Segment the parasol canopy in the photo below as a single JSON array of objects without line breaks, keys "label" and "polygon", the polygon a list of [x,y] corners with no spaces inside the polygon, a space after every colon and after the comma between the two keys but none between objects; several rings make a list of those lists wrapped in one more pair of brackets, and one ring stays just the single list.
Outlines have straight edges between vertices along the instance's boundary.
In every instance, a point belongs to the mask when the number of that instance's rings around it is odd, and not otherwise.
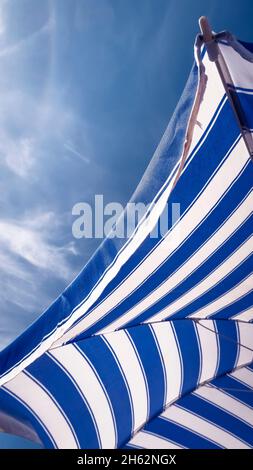
[{"label": "parasol canopy", "polygon": [[[253,180],[253,45],[238,41],[228,32],[213,34],[202,19],[202,34],[197,37],[195,48],[195,61],[181,99],[150,164],[130,202],[150,204],[129,238],[108,237],[79,275],[42,316],[0,354],[0,428],[6,432],[23,436],[50,448],[249,448],[253,446],[253,278],[252,274]],[[173,221],[170,209],[174,203],[180,206],[180,217]],[[159,230],[161,217],[167,217],[168,229],[163,235]]]}]

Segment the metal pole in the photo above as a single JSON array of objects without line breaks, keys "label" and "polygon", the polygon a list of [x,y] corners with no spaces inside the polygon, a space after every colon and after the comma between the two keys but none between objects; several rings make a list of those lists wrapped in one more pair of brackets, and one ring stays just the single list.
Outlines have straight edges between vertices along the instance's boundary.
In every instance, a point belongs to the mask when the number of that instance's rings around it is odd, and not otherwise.
[{"label": "metal pole", "polygon": [[213,33],[209,22],[206,16],[202,16],[199,20],[199,25],[203,39],[210,61],[214,62],[216,66],[219,75],[224,87],[227,96],[232,108],[246,146],[252,160],[253,158],[253,142],[252,135],[249,129],[245,125],[244,113],[239,100],[236,92],[233,88],[233,81],[226,63],[215,38],[215,34]]}]

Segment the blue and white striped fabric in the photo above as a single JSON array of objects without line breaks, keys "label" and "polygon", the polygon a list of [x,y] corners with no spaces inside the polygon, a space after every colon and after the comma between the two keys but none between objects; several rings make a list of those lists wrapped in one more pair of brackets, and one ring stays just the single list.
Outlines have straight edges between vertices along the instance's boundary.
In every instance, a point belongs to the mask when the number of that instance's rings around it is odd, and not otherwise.
[{"label": "blue and white striped fabric", "polygon": [[[218,56],[215,63],[204,50],[198,54],[183,95],[153,159],[133,197],[132,202],[152,203],[128,240],[108,237],[85,268],[76,279],[36,322],[0,354],[0,427],[7,432],[19,434],[51,448],[240,448],[253,447],[253,280],[252,193],[253,170],[252,154],[253,104],[253,46],[235,41],[230,35],[217,36]],[[170,210],[167,214],[169,230],[163,236],[151,237],[159,223],[159,218],[172,203],[180,204],[180,219],[172,224]]]},{"label": "blue and white striped fabric", "polygon": [[193,392],[183,397],[169,407],[161,414],[148,422],[132,439],[125,447],[130,448],[166,448],[203,448],[207,449],[234,448],[242,449],[251,448],[253,444],[252,434],[253,418],[252,412],[253,400],[253,362],[252,364],[217,379],[198,388]]}]

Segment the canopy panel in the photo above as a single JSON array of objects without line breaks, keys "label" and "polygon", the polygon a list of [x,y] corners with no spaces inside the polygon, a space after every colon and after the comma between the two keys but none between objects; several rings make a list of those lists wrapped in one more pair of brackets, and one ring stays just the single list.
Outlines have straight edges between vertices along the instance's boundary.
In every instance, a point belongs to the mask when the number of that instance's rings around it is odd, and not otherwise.
[{"label": "canopy panel", "polygon": [[200,387],[190,394],[182,398],[168,408],[160,415],[145,425],[126,446],[127,449],[140,448],[152,449],[187,448],[221,449],[230,448],[246,449],[253,446],[252,431],[253,422],[252,417],[253,395],[253,362],[250,365],[228,374]]},{"label": "canopy panel", "polygon": [[[208,48],[208,53],[196,43],[196,60],[178,107],[131,202],[151,203],[128,239],[108,237],[85,268],[75,280],[36,322],[0,354],[0,428],[43,443],[45,447],[71,448],[158,447],[253,447],[253,429],[252,394],[248,393],[252,386],[252,366],[245,367],[253,361],[253,303],[252,280],[253,164],[252,160],[253,98],[253,56],[250,51],[251,47],[238,42],[228,34],[219,34]],[[168,227],[165,233],[160,233],[161,220],[166,221]],[[172,207],[180,208],[180,216],[174,220]]]}]

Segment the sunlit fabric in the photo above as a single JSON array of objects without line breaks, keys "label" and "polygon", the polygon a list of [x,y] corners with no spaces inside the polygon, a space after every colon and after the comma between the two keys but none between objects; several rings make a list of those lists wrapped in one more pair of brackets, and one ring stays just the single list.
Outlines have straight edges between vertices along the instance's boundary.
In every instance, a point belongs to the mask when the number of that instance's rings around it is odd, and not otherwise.
[{"label": "sunlit fabric", "polygon": [[[237,42],[229,35],[217,36],[214,46],[218,44],[218,59],[214,63],[203,47],[196,51],[196,61],[175,113],[131,202],[152,203],[128,240],[108,237],[78,277],[33,325],[0,354],[0,426],[4,431],[26,437],[48,448],[253,448],[253,282],[252,193],[253,171],[252,151],[253,109],[253,64],[252,45]],[[168,230],[164,235],[159,233],[159,218],[166,211]],[[180,207],[180,218],[172,220],[173,203]]]}]

